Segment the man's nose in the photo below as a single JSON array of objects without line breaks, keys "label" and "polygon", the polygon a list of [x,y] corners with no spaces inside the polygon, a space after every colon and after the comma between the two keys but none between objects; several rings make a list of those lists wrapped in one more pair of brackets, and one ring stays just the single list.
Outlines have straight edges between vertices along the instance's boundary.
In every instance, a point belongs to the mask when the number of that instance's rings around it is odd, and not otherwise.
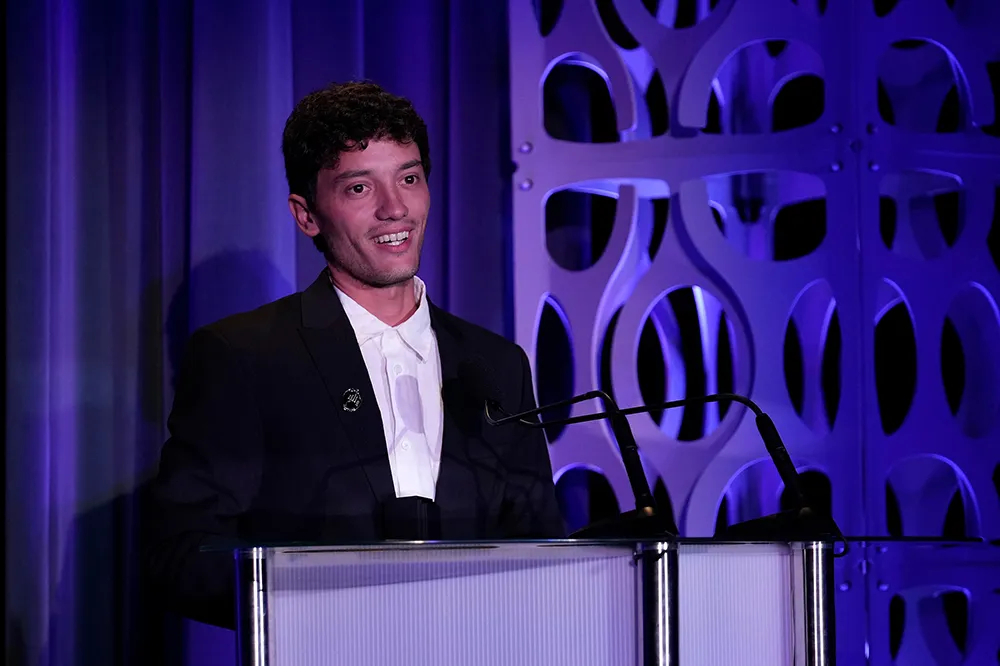
[{"label": "man's nose", "polygon": [[378,218],[382,220],[400,220],[406,218],[408,214],[408,210],[399,193],[395,187],[384,191],[377,214]]}]

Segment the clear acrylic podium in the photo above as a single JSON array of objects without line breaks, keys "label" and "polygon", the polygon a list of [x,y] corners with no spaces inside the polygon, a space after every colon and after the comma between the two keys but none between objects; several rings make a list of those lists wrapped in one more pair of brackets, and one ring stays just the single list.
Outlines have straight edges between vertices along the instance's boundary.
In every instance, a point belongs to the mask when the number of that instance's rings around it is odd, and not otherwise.
[{"label": "clear acrylic podium", "polygon": [[603,666],[670,665],[697,666],[782,665],[823,666],[834,664],[833,547],[829,542],[781,543],[726,543],[692,540],[661,542],[556,540],[550,541],[461,542],[390,542],[370,545],[248,548],[238,551],[238,637],[241,666],[397,665],[424,666]]}]

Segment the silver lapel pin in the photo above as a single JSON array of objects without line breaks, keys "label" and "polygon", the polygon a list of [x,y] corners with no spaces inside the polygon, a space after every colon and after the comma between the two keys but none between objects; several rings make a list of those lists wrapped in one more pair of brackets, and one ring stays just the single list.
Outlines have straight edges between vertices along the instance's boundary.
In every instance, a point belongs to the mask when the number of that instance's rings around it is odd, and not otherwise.
[{"label": "silver lapel pin", "polygon": [[342,397],[343,403],[343,409],[348,412],[354,412],[358,410],[362,402],[362,398],[360,390],[355,388],[349,388],[344,393]]}]

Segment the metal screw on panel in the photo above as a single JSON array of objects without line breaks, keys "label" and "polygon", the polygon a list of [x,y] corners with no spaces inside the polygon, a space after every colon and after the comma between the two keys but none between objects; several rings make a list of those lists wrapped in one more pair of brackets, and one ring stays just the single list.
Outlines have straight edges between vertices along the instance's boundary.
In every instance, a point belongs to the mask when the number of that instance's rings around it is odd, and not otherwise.
[{"label": "metal screw on panel", "polygon": [[845,592],[850,590],[851,588],[851,583],[848,581],[844,581],[846,582],[842,582],[839,586],[840,591],[841,591]]},{"label": "metal screw on panel", "polygon": [[532,180],[526,179],[519,184],[519,188],[524,191],[530,190],[532,188],[533,184]]},{"label": "metal screw on panel", "polygon": [[531,152],[533,149],[533,145],[529,142],[524,142],[519,146],[519,151],[526,154]]},{"label": "metal screw on panel", "polygon": [[837,124],[832,125],[830,131],[834,134],[838,134],[842,131],[843,127],[840,123],[835,123]]},{"label": "metal screw on panel", "polygon": [[889,589],[889,585],[887,583],[883,582],[879,582],[878,585],[878,589],[883,592],[887,591]]},{"label": "metal screw on panel", "polygon": [[869,169],[874,172],[876,172],[880,170],[880,166],[878,163],[874,162],[870,162],[869,165]]},{"label": "metal screw on panel", "polygon": [[869,123],[866,125],[866,129],[867,133],[871,135],[877,133],[878,129],[877,125],[874,123]]},{"label": "metal screw on panel", "polygon": [[835,172],[839,172],[841,170],[842,166],[840,162],[835,162],[831,164],[831,171]]}]

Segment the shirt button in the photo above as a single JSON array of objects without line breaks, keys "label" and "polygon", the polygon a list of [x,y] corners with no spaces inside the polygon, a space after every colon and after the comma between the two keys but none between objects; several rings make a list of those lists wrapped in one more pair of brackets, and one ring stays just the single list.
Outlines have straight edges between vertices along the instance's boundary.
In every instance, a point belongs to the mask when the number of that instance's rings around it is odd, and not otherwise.
[{"label": "shirt button", "polygon": [[393,372],[395,375],[399,375],[402,371],[402,369],[401,365],[397,364],[393,367]]},{"label": "shirt button", "polygon": [[410,444],[408,440],[403,440],[400,445],[402,450],[409,450],[410,446]]}]

